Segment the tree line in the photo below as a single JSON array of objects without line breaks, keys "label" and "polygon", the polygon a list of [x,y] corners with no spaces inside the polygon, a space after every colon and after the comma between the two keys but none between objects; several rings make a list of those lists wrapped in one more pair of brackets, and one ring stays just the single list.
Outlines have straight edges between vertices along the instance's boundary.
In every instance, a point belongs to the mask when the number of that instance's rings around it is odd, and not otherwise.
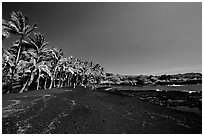
[{"label": "tree line", "polygon": [[176,74],[168,75],[164,74],[159,76],[149,75],[135,75],[137,76],[131,75],[124,75],[109,73],[107,72],[104,84],[112,84],[129,85],[163,85],[180,84],[202,84],[202,74],[200,73],[192,73]]},{"label": "tree line", "polygon": [[29,25],[29,18],[20,11],[17,12],[13,11],[10,15],[10,19],[7,21],[3,19],[2,22],[2,39],[3,41],[13,35],[17,36],[20,38],[14,42],[10,48],[6,49],[2,48],[2,77],[3,93],[10,93],[17,92],[21,93],[30,90],[36,90],[57,87],[61,87],[69,85],[83,85],[85,86],[90,83],[98,83],[106,76],[104,69],[100,64],[91,62],[85,61],[73,56],[65,57],[64,56],[63,50],[56,47],[52,47],[48,46],[49,44],[45,39],[44,35],[37,31],[37,24]]}]

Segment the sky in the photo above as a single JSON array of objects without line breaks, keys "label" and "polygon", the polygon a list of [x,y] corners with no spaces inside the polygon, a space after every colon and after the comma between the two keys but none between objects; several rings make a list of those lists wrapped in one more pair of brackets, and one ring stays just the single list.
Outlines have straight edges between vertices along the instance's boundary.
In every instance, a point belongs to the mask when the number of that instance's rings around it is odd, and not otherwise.
[{"label": "sky", "polygon": [[[63,49],[65,56],[74,56],[84,60],[92,61],[101,64],[107,72],[112,72],[117,74],[134,75],[144,74],[153,75],[170,74],[192,72],[202,72],[202,2],[189,3],[158,3],[160,2],[150,3],[147,2],[143,3],[139,2],[125,3],[121,2],[109,3],[111,2],[104,3],[94,2],[96,3],[86,2],[83,3],[79,2],[75,3],[67,2],[56,3],[52,2],[48,3],[34,3],[28,2],[26,3],[2,2],[2,19],[9,20],[11,11],[21,11],[30,18],[30,26],[35,22],[39,25],[37,31],[43,34],[51,47],[57,47]],[[12,37],[3,41],[2,46],[6,49],[10,47],[17,37],[11,36]]]}]

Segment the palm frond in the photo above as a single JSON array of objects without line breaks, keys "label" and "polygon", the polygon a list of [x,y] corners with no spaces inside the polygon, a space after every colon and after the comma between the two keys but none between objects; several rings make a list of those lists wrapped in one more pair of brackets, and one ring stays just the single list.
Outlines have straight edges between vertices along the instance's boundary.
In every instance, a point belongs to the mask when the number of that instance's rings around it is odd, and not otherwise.
[{"label": "palm frond", "polygon": [[20,30],[20,26],[19,22],[20,24],[18,12],[13,11],[10,15],[11,18],[9,22],[13,24],[14,26],[15,24],[16,29]]},{"label": "palm frond", "polygon": [[9,21],[8,24],[8,28],[9,32],[15,35],[18,35],[20,32],[18,27],[16,23],[11,21]]},{"label": "palm frond", "polygon": [[35,22],[34,24],[31,28],[29,25],[27,30],[26,28],[25,35],[29,36],[28,35],[36,29],[37,29],[37,24]]},{"label": "palm frond", "polygon": [[10,16],[10,20],[7,24],[3,25],[8,28],[9,32],[11,32],[13,34],[18,35],[22,37],[23,36],[27,36],[38,27],[37,26],[35,23],[31,28],[28,24],[29,20],[29,18],[27,16],[23,15],[24,14],[20,11],[17,12],[13,11]]},{"label": "palm frond", "polygon": [[6,38],[9,38],[10,36],[9,29],[7,25],[8,25],[8,22],[3,19],[2,20],[2,36]]}]

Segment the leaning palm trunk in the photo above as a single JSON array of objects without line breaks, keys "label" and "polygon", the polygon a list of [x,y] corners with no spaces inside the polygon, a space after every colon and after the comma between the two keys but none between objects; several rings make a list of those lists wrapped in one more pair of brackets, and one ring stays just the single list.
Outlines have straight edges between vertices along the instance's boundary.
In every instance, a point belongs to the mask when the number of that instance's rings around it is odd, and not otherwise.
[{"label": "leaning palm trunk", "polygon": [[66,86],[66,81],[66,75],[64,75],[65,77],[63,77],[61,78],[62,82],[61,80],[61,86],[60,87]]},{"label": "leaning palm trunk", "polygon": [[29,81],[29,79],[27,79],[23,86],[19,92],[19,93],[23,93],[26,88]]},{"label": "leaning palm trunk", "polygon": [[27,91],[29,86],[31,85],[34,79],[35,74],[34,71],[31,71],[31,74],[29,79],[28,80],[27,86],[25,87],[25,91]]},{"label": "leaning palm trunk", "polygon": [[[23,79],[22,77],[23,84],[21,90],[20,89],[19,93],[22,93],[26,86],[27,82],[27,80],[25,78],[25,69],[23,69]],[[26,81],[25,82],[25,80],[26,80]]]},{"label": "leaning palm trunk", "polygon": [[13,91],[13,83],[14,75],[16,71],[15,69],[17,66],[18,61],[20,54],[21,49],[21,45],[23,38],[24,37],[21,37],[19,45],[19,48],[18,53],[16,57],[15,66],[16,67],[12,68],[12,73],[11,77],[12,75],[11,79],[11,83],[9,89],[10,89],[9,93],[12,93]]},{"label": "leaning palm trunk", "polygon": [[24,82],[23,86],[19,92],[20,93],[26,92],[28,88],[32,82],[32,72],[31,70],[30,76],[27,77],[25,82]]},{"label": "leaning palm trunk", "polygon": [[49,89],[51,89],[54,83],[54,86],[55,88],[55,82],[54,82],[55,80],[55,76],[56,78],[55,74],[56,76],[57,65],[54,70],[54,73],[52,77],[51,75],[51,83]]}]

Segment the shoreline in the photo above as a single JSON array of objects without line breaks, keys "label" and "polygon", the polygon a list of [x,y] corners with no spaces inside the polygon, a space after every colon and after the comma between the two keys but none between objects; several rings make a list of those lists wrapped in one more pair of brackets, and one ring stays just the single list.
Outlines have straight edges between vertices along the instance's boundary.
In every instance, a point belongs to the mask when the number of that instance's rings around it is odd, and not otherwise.
[{"label": "shoreline", "polygon": [[136,97],[141,100],[144,101],[173,109],[179,111],[185,112],[194,113],[200,116],[202,116],[202,92],[200,91],[193,91],[173,90],[162,90],[158,89],[144,90],[139,90],[131,89],[127,90],[127,88],[117,87],[112,86],[114,87],[109,86],[111,87],[106,87],[98,88],[98,90],[104,92],[114,94],[131,97]]}]

